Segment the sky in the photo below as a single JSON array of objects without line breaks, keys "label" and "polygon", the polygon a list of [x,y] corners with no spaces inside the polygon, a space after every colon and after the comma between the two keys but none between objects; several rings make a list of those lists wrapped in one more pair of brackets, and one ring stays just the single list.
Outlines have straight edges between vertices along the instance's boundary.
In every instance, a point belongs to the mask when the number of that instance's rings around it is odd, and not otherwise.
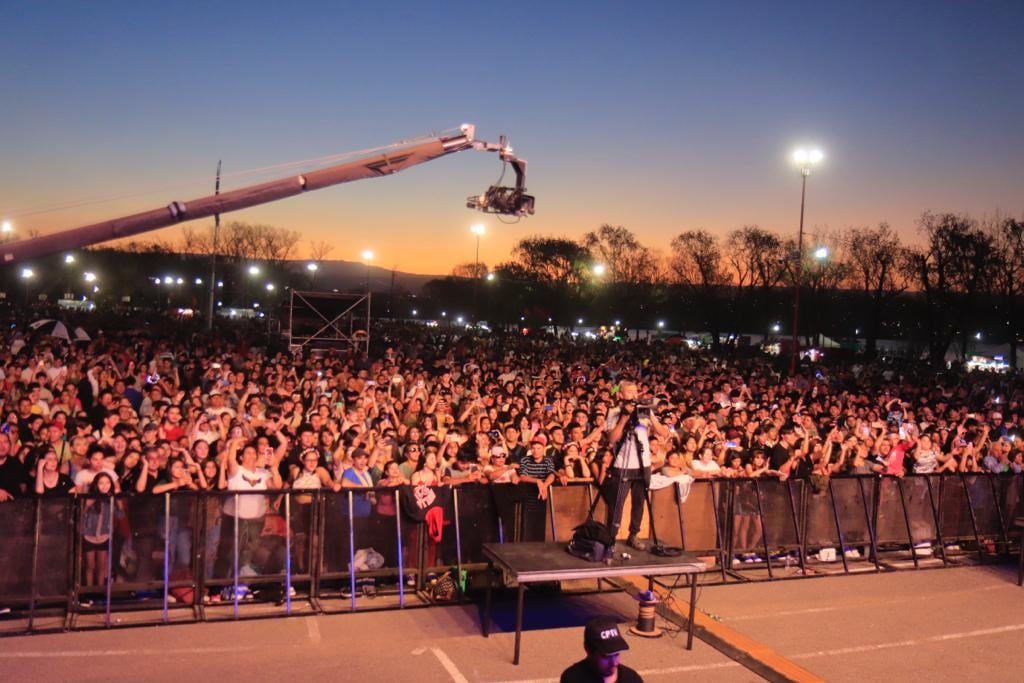
[{"label": "sky", "polygon": [[[909,242],[917,239],[915,221],[922,212],[966,212],[978,217],[1024,214],[1024,57],[1019,49],[1024,3],[1017,1],[757,2],[276,3],[272,2],[0,2],[0,219],[45,234],[210,193],[217,160],[223,160],[226,190],[275,175],[234,175],[247,170],[366,149],[472,122],[483,140],[508,135],[516,153],[529,161],[528,188],[537,198],[537,214],[511,225],[467,210],[464,199],[495,182],[501,167],[495,155],[464,151],[389,177],[347,184],[223,217],[299,230],[299,257],[321,239],[333,245],[329,258],[354,261],[371,248],[379,266],[435,275],[474,259],[473,222],[485,223],[479,259],[490,265],[509,259],[514,243],[533,234],[577,238],[605,223],[626,226],[651,248],[666,253],[674,235],[700,227],[720,236],[749,223],[794,236],[799,218],[800,177],[789,156],[797,144],[819,145],[827,157],[808,179],[806,226],[810,234],[887,221]],[[174,241],[182,234],[178,227],[145,236]]]}]

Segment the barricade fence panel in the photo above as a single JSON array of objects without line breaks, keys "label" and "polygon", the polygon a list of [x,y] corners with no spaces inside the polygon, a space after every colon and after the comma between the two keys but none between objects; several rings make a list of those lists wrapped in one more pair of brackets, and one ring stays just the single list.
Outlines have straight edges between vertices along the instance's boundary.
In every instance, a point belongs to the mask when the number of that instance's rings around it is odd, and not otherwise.
[{"label": "barricade fence panel", "polygon": [[679,503],[679,490],[677,484],[672,484],[667,487],[650,491],[653,515],[651,524],[659,542],[667,546],[682,547],[682,533],[680,524]]},{"label": "barricade fence panel", "polygon": [[833,505],[833,497],[827,486],[820,489],[816,487],[808,492],[805,497],[803,511],[804,533],[804,543],[809,552],[824,548],[840,548],[840,539],[839,530],[836,525],[836,517]]},{"label": "barricade fence panel", "polygon": [[0,559],[0,597],[7,599],[18,596],[28,596],[32,588],[32,561],[36,522],[36,502],[31,499],[17,499],[0,505]]},{"label": "barricade fence panel", "polygon": [[871,541],[871,529],[869,522],[874,504],[874,488],[872,479],[857,478],[833,477],[830,481],[830,486],[835,503],[844,543],[848,547],[868,546]]},{"label": "barricade fence panel", "polygon": [[[554,538],[551,537],[550,524],[547,535],[545,540],[566,543],[571,540],[574,529],[585,520],[591,505],[591,494],[597,495],[597,489],[592,489],[584,484],[564,487],[556,486],[550,490],[551,502],[554,524]],[[595,512],[595,519],[602,522],[606,521],[603,509],[600,517]]]},{"label": "barricade fence panel", "polygon": [[911,539],[916,544],[938,542],[938,530],[936,526],[932,500],[929,491],[929,478],[926,476],[906,478],[902,483],[903,502],[905,506],[909,520]]},{"label": "barricade fence panel", "polygon": [[770,549],[792,548],[799,545],[798,530],[798,521],[794,513],[799,514],[800,506],[800,482],[790,480],[784,481],[773,479],[758,479],[755,483],[760,494],[761,506]]},{"label": "barricade fence panel", "polygon": [[939,485],[939,525],[942,536],[946,542],[973,539],[975,535],[963,479],[960,475],[940,476]]},{"label": "barricade fence panel", "polygon": [[[499,527],[498,499],[515,487],[505,484],[497,484],[489,486],[472,484],[458,487],[456,491],[458,497],[459,517],[459,529],[461,541],[462,564],[477,564],[487,562],[481,549],[485,543],[496,543],[502,541],[502,531]],[[510,530],[514,529],[514,508],[509,519]]]},{"label": "barricade fence panel", "polygon": [[720,534],[718,502],[725,488],[722,482],[707,480],[697,480],[692,483],[686,502],[682,505],[684,550],[692,552],[713,551],[720,549]]},{"label": "barricade fence panel", "polygon": [[38,503],[38,517],[39,527],[35,566],[36,570],[35,581],[36,585],[35,594],[38,599],[49,602],[61,602],[67,599],[67,589],[71,578],[74,540],[72,535],[74,531],[74,501],[69,498],[39,498]]},{"label": "barricade fence panel", "polygon": [[904,544],[909,543],[909,537],[903,497],[900,492],[899,482],[894,478],[883,478],[877,481],[876,535],[878,544]]},{"label": "barricade fence panel", "polygon": [[978,535],[984,537],[998,537],[1002,535],[1002,528],[996,490],[993,486],[995,478],[991,476],[973,474],[975,475],[964,475],[965,486],[970,496],[970,507],[974,514],[974,520]]},{"label": "barricade fence panel", "polygon": [[[290,587],[296,599],[331,598],[358,586],[400,587],[413,576],[424,589],[426,572],[484,563],[484,543],[542,540],[565,543],[600,494],[597,485],[575,482],[551,488],[549,500],[538,499],[536,486],[467,484],[459,486],[260,492],[175,492],[157,495],[84,496],[64,498],[22,498],[0,505],[0,605],[69,604],[72,611],[116,610],[147,594],[156,606],[165,592],[172,604],[192,606],[214,595],[233,604],[255,590],[261,600],[285,600]],[[648,537],[652,523],[660,542],[705,556],[803,550],[809,554],[826,547],[865,550],[879,544],[905,550],[912,544],[948,544],[994,538],[1010,541],[997,546],[1005,553],[1018,539],[1007,531],[1024,506],[1024,478],[1020,475],[955,474],[903,477],[833,477],[826,482],[782,481],[771,478],[699,480],[650,492],[653,521],[646,510],[641,536]],[[605,502],[597,501],[595,519],[606,521]],[[629,501],[623,511],[622,532],[629,526]]]}]

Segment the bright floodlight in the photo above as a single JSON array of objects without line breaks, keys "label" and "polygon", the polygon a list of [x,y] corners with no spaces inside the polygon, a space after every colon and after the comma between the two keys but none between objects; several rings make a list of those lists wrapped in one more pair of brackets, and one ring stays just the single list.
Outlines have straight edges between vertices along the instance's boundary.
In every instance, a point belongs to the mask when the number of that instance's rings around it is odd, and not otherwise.
[{"label": "bright floodlight", "polygon": [[248,273],[252,276],[257,276],[260,272],[260,268],[256,265],[251,265],[248,269]]},{"label": "bright floodlight", "polygon": [[318,265],[315,263],[311,262],[307,264],[306,268],[311,272],[316,272],[318,269]]},{"label": "bright floodlight", "polygon": [[203,280],[201,278],[197,277],[196,279],[195,277],[195,284],[197,285],[201,285],[203,284]]},{"label": "bright floodlight", "polygon": [[816,249],[814,253],[815,258],[820,259],[825,259],[829,256],[829,251],[827,247],[821,246]]},{"label": "bright floodlight", "polygon": [[74,255],[69,253],[65,255],[64,260],[65,263],[70,264],[74,263],[75,259]]},{"label": "bright floodlight", "polygon": [[614,325],[616,326],[620,326],[621,325],[621,321],[617,319],[614,321]]},{"label": "bright floodlight", "polygon": [[184,279],[182,277],[178,277],[176,280],[176,284],[180,285],[184,283]]},{"label": "bright floodlight", "polygon": [[267,283],[266,286],[266,290],[269,291],[274,291],[276,286],[272,283]]},{"label": "bright floodlight", "polygon": [[665,324],[665,322],[661,320],[657,321],[657,327],[660,328],[664,328]]},{"label": "bright floodlight", "polygon": [[777,323],[772,326],[772,331],[777,333],[778,332],[781,330],[780,325]]},{"label": "bright floodlight", "polygon": [[982,334],[979,330],[979,332],[976,332],[975,337],[976,340],[980,340],[982,338]]},{"label": "bright floodlight", "polygon": [[29,279],[34,277],[35,273],[31,268],[23,268],[21,272],[21,277],[25,279]]},{"label": "bright floodlight", "polygon": [[174,280],[171,276],[165,276],[163,279],[164,284],[168,284],[168,285],[172,284]]},{"label": "bright floodlight", "polygon": [[464,322],[464,318],[462,316],[458,316],[456,319],[456,321],[458,324],[462,324]]},{"label": "bright floodlight", "polygon": [[83,276],[85,281],[91,283],[95,281],[98,277],[92,272],[85,272]]},{"label": "bright floodlight", "polygon": [[375,256],[374,252],[368,249],[361,252],[361,256],[364,261],[372,261]]},{"label": "bright floodlight", "polygon": [[595,276],[603,276],[606,272],[606,267],[603,263],[599,263],[594,265],[592,269]]},{"label": "bright floodlight", "polygon": [[417,309],[412,309],[411,313],[413,317],[418,315],[418,313]]},{"label": "bright floodlight", "polygon": [[0,231],[7,233],[11,232],[13,229],[11,222],[5,219],[0,226]]},{"label": "bright floodlight", "polygon": [[488,272],[486,275],[486,279],[487,281],[491,281],[493,282],[495,280],[496,276],[494,272]]},{"label": "bright floodlight", "polygon": [[793,153],[793,161],[798,165],[804,168],[822,161],[824,157],[823,152],[817,148],[806,149],[808,148],[798,148]]},{"label": "bright floodlight", "polygon": [[470,231],[475,235],[480,236],[485,234],[486,229],[484,224],[477,223],[471,226]]},{"label": "bright floodlight", "polygon": [[577,323],[578,324],[582,325],[584,321],[583,318],[578,318]]}]

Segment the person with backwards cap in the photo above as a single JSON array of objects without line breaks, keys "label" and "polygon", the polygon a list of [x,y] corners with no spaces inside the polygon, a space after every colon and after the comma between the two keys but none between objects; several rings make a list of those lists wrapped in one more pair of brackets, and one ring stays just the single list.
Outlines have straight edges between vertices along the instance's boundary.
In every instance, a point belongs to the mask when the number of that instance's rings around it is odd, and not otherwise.
[{"label": "person with backwards cap", "polygon": [[621,635],[616,621],[610,617],[594,617],[586,624],[584,630],[584,647],[587,657],[569,667],[563,672],[560,679],[560,683],[642,683],[642,677],[633,669],[619,662],[620,653],[629,649],[629,646]]}]

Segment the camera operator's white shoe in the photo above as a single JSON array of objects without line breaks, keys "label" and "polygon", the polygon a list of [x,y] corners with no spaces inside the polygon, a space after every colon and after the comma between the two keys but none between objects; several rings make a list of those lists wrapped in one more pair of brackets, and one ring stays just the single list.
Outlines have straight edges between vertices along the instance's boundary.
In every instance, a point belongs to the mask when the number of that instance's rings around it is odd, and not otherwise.
[{"label": "camera operator's white shoe", "polygon": [[630,547],[640,551],[644,551],[647,550],[647,544],[640,540],[636,534],[630,534],[627,540],[627,545]]}]

